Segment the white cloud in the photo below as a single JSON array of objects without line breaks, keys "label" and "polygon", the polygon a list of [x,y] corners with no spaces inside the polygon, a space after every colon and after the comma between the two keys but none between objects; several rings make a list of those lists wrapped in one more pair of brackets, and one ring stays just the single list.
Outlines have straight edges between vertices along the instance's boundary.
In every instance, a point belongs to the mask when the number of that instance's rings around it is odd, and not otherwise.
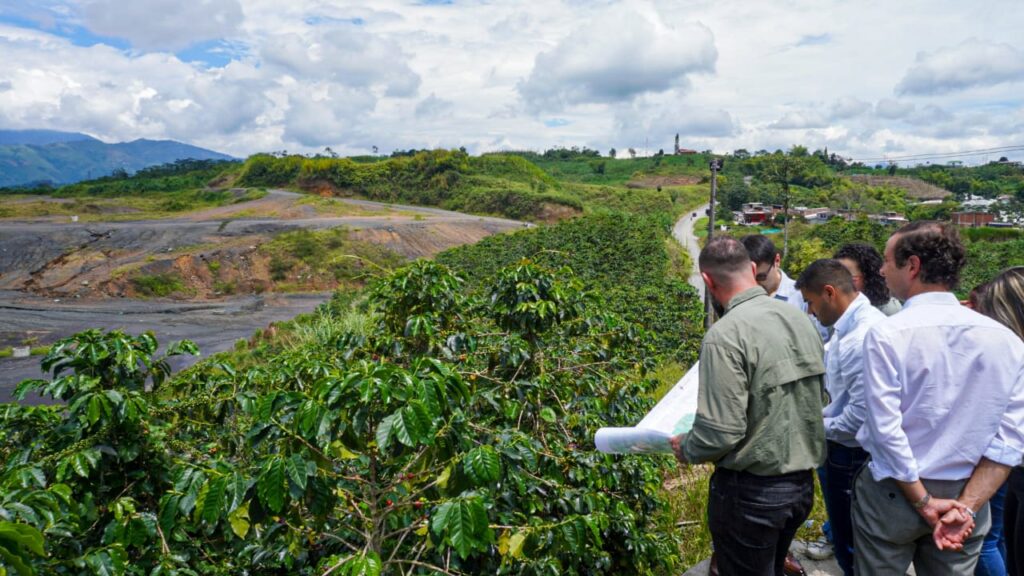
[{"label": "white cloud", "polygon": [[388,96],[414,96],[420,84],[420,76],[412,71],[406,62],[408,58],[399,44],[380,36],[368,33],[356,26],[324,27],[318,26],[303,34],[294,33],[271,36],[262,43],[260,54],[264,63],[294,77],[298,80],[310,82],[328,81],[359,88],[382,87]]},{"label": "white cloud", "polygon": [[517,87],[527,105],[533,112],[557,112],[571,105],[627,101],[641,94],[663,92],[675,87],[685,87],[691,74],[713,72],[717,55],[713,34],[705,25],[666,22],[659,13],[648,6],[628,4],[602,9],[592,18],[583,22],[554,47],[537,55],[532,73]]},{"label": "white cloud", "polygon": [[323,89],[321,94],[310,94],[304,91],[297,91],[289,96],[289,104],[285,119],[285,140],[310,148],[332,145],[352,139],[352,136],[359,133],[358,121],[372,111],[376,102],[372,95],[365,92],[335,87]]},{"label": "white cloud", "polygon": [[415,116],[418,118],[435,118],[450,113],[455,109],[455,105],[450,101],[439,98],[432,92],[429,96],[418,103],[415,109]]},{"label": "white cloud", "polygon": [[806,110],[804,111],[793,111],[785,113],[780,119],[769,125],[769,128],[783,130],[797,129],[820,128],[828,126],[829,122],[821,112],[814,110]]},{"label": "white cloud", "polygon": [[899,119],[906,116],[915,110],[915,104],[907,102],[902,102],[887,98],[883,98],[876,103],[875,110],[876,115],[882,118],[889,119]]},{"label": "white cloud", "polygon": [[831,114],[833,118],[842,119],[847,119],[856,117],[871,109],[871,104],[850,96],[842,96],[832,104]]},{"label": "white cloud", "polygon": [[1024,52],[1008,44],[982,41],[970,39],[957,46],[942,48],[930,53],[919,53],[914,64],[895,88],[898,94],[938,94],[980,86],[988,86],[1024,80]]},{"label": "white cloud", "polygon": [[85,4],[83,12],[84,22],[90,29],[101,35],[126,39],[135,47],[145,50],[175,50],[185,48],[198,42],[234,36],[243,19],[243,12],[238,0],[195,0],[183,2],[179,0],[91,0]]},{"label": "white cloud", "polygon": [[[684,147],[715,150],[788,148],[797,143],[849,156],[876,157],[888,150],[916,153],[1018,144],[1024,119],[1024,97],[1014,80],[1021,50],[1017,0],[988,0],[984,10],[956,0],[933,0],[928,10],[876,0],[831,3],[826,11],[812,0],[769,0],[745,3],[689,3],[685,11],[671,0],[510,2],[473,2],[434,6],[399,0],[361,0],[353,4],[313,0],[236,0],[239,12],[226,0],[199,0],[166,8],[162,0],[45,0],[29,3],[0,0],[0,127],[47,128],[87,132],[108,141],[169,137],[237,155],[270,150],[317,152],[327,144],[340,153],[363,153],[376,144],[380,149],[465,146],[477,152],[506,148],[542,150],[553,145],[670,150],[677,131]],[[102,44],[107,34],[132,43],[127,51]],[[230,48],[230,64],[220,54],[207,58],[211,46]],[[903,80],[908,91],[901,97],[892,90]]]}]

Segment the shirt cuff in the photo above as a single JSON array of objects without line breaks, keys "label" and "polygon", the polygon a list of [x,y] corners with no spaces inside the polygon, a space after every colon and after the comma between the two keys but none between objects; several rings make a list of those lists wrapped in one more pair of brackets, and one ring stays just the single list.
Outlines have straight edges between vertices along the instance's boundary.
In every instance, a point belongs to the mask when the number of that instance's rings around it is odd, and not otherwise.
[{"label": "shirt cuff", "polygon": [[1021,465],[1024,458],[1024,451],[1011,447],[1004,442],[997,436],[990,444],[983,456],[987,459],[1000,464],[1013,467]]},{"label": "shirt cuff", "polygon": [[911,467],[896,468],[873,458],[869,462],[869,469],[875,481],[881,481],[887,478],[891,478],[898,481],[909,483],[916,482],[919,478],[918,469],[915,461]]}]

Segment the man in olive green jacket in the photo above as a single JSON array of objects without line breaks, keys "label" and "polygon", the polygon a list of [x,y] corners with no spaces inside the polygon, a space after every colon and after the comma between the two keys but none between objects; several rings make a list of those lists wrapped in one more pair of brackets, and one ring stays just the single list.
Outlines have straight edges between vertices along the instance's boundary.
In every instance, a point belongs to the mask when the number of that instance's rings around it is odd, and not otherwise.
[{"label": "man in olive green jacket", "polygon": [[712,297],[726,309],[724,315],[706,334],[700,354],[698,409],[692,431],[672,439],[677,457],[684,463],[714,462],[716,467],[710,483],[708,517],[721,576],[783,576],[784,559],[796,531],[809,515],[813,502],[813,470],[825,460],[825,437],[821,415],[824,399],[823,375],[825,371],[821,340],[806,314],[783,302],[770,298],[754,279],[755,268],[742,244],[730,237],[713,238],[698,257],[701,274]]}]

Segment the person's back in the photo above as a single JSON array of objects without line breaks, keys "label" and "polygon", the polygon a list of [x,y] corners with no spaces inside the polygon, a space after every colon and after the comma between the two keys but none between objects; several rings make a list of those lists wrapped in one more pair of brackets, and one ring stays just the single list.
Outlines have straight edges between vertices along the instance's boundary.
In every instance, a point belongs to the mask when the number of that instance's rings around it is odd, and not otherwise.
[{"label": "person's back", "polygon": [[[874,372],[882,371],[893,375],[891,394],[900,394],[902,425],[920,477],[939,480],[956,480],[968,477],[984,453],[987,442],[964,443],[965,438],[995,438],[1013,391],[1012,386],[1021,380],[1005,376],[1024,373],[1024,345],[1004,326],[959,304],[955,296],[947,292],[933,292],[914,296],[905,303],[902,311],[878,323],[866,337],[866,365]],[[898,479],[911,477],[907,460],[890,461],[889,451],[877,450],[870,465],[872,469]],[[873,427],[863,427],[860,434],[869,450],[881,441],[872,434]],[[868,397],[876,415],[882,410],[879,396]]]},{"label": "person's back", "polygon": [[891,293],[905,302],[903,310],[873,326],[865,339],[863,351],[866,418],[856,437],[872,459],[855,481],[853,511],[855,565],[860,574],[902,574],[912,562],[920,574],[969,576],[973,573],[990,520],[988,500],[1024,456],[1024,345],[1005,327],[961,306],[951,290],[957,285],[966,254],[955,225],[941,222],[914,222],[901,228],[888,240],[881,272]]},{"label": "person's back", "polygon": [[[781,474],[816,467],[824,458],[824,430],[820,415],[823,404],[823,353],[820,339],[805,314],[785,302],[768,297],[762,289],[754,288],[734,297],[725,315],[706,334],[702,351],[701,371],[710,385],[701,389],[698,414],[688,447],[694,456],[713,461],[726,468],[762,475]],[[731,387],[715,386],[716,373],[726,362],[731,368],[743,370],[747,383],[746,395],[738,394]],[[718,454],[722,449],[720,439],[701,447],[703,436],[733,435],[742,439],[728,453]]]},{"label": "person's back", "polygon": [[723,317],[707,332],[700,354],[698,408],[691,431],[671,438],[674,452],[682,463],[712,462],[716,466],[709,485],[708,522],[721,576],[784,576],[789,545],[813,506],[814,486],[812,470],[824,459],[824,428],[821,421],[823,360],[821,341],[801,310],[770,298],[755,280],[755,266],[743,245],[731,238],[719,237],[707,242],[697,262],[712,301],[726,308]]}]

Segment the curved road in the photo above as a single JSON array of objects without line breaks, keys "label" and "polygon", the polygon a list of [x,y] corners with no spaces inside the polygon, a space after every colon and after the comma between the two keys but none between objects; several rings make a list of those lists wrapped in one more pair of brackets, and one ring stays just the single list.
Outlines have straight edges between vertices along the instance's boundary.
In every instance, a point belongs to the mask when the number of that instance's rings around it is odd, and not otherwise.
[{"label": "curved road", "polygon": [[700,247],[698,239],[693,233],[693,229],[695,221],[704,215],[710,205],[706,204],[695,209],[678,220],[673,228],[673,237],[687,250],[691,257],[693,265],[693,269],[689,278],[689,283],[696,288],[702,299],[703,298],[705,289],[703,281],[697,268],[697,264],[700,251]]},{"label": "curved road", "polygon": [[[242,296],[207,302],[121,299],[81,300],[48,298],[11,290],[20,278],[67,251],[68,247],[94,243],[160,252],[199,242],[206,236],[217,238],[259,234],[272,234],[298,228],[327,228],[345,226],[354,229],[418,229],[430,224],[466,222],[481,226],[492,233],[521,229],[533,224],[498,218],[476,216],[434,208],[388,204],[354,199],[341,199],[346,203],[370,210],[387,210],[392,214],[376,216],[369,215],[306,217],[288,219],[219,217],[203,220],[204,213],[162,220],[75,223],[6,221],[0,227],[0,346],[17,345],[27,334],[48,342],[89,328],[124,329],[134,334],[153,329],[162,345],[184,338],[195,340],[204,356],[229,349],[238,338],[250,338],[255,330],[315,309],[331,293],[259,295]],[[37,356],[23,359],[0,358],[0,402],[9,402],[14,386],[23,379],[42,377]],[[290,201],[303,195],[283,190],[272,190],[261,201]]]}]

